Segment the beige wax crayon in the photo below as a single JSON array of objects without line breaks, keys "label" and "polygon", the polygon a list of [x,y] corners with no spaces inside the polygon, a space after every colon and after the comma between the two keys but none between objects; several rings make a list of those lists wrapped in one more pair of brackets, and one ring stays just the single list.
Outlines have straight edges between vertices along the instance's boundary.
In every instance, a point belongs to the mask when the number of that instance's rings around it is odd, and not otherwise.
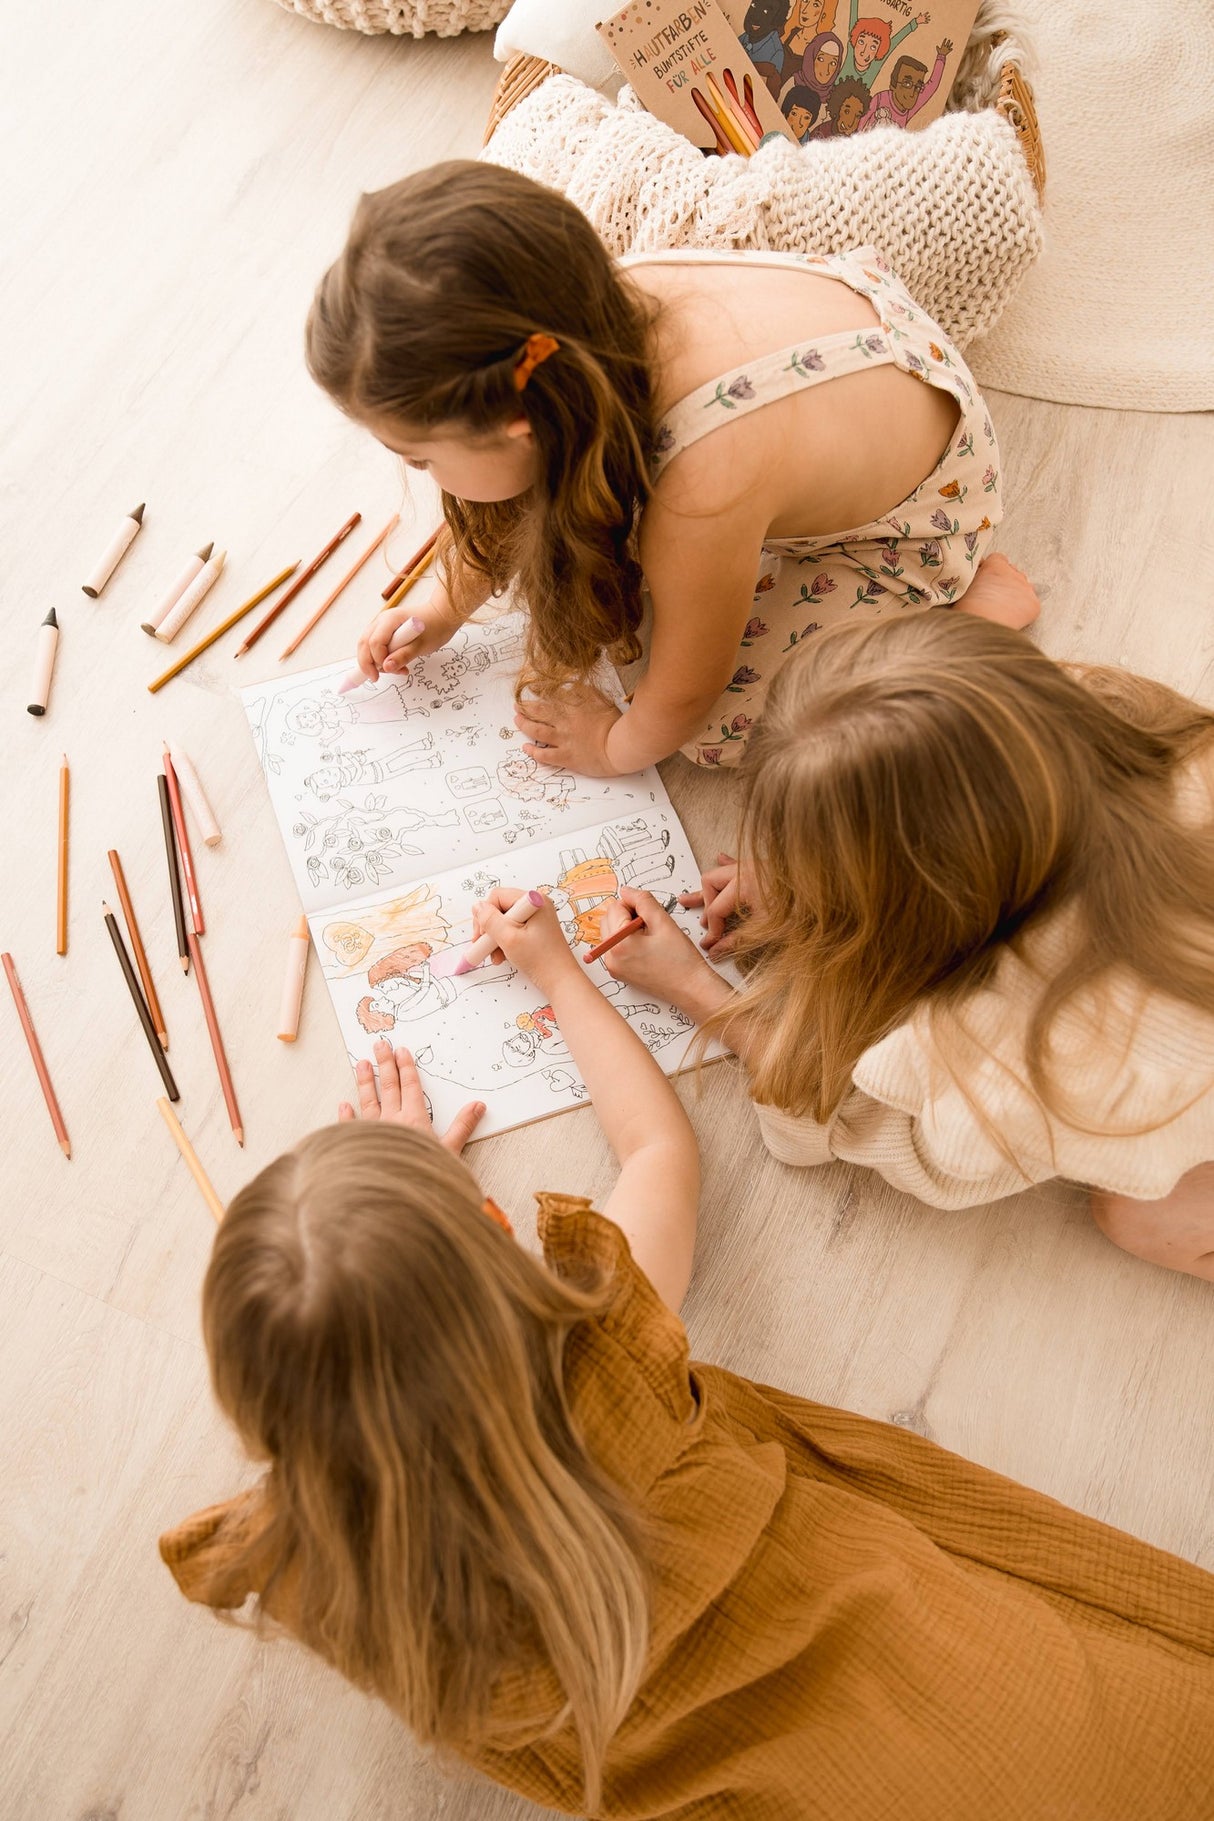
[{"label": "beige wax crayon", "polygon": [[83,591],[91,598],[97,599],[125,553],[142,527],[145,503],[141,503],[126,516],[87,581],[82,585]]},{"label": "beige wax crayon", "polygon": [[226,559],[226,551],[221,551],[210,557],[155,631],[154,636],[163,642],[170,642],[196,609],[222,572]]},{"label": "beige wax crayon", "polygon": [[306,917],[301,914],[296,927],[290,937],[279,1017],[278,1039],[285,1042],[293,1042],[297,1039],[303,987],[310,943]]},{"label": "beige wax crayon", "polygon": [[192,557],[150,618],[141,623],[141,629],[154,636],[158,628],[212,555],[213,543],[209,543]]},{"label": "beige wax crayon", "polygon": [[59,638],[59,629],[55,611],[51,607],[40,629],[28,713],[41,717],[45,712],[48,703],[51,680]]},{"label": "beige wax crayon", "polygon": [[195,767],[189,757],[178,744],[173,743],[167,748],[184,796],[189,805],[205,844],[210,847],[219,843],[222,837],[221,830],[212,810]]}]

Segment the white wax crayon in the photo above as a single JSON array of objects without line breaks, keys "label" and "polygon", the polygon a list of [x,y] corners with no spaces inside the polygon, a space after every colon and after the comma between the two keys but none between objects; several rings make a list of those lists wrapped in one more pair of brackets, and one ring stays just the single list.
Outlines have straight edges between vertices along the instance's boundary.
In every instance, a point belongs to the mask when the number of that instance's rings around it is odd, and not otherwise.
[{"label": "white wax crayon", "polygon": [[302,914],[289,942],[279,1017],[278,1039],[285,1042],[293,1042],[297,1039],[302,995],[310,944],[307,920]]},{"label": "white wax crayon", "polygon": [[146,503],[141,503],[124,518],[88,580],[82,585],[83,591],[91,598],[97,598],[128,548],[141,528]]},{"label": "white wax crayon", "polygon": [[[481,966],[490,956],[496,944],[491,936],[485,935],[471,944],[452,971],[452,977],[458,977]],[[543,894],[534,889],[522,894],[505,914],[506,921],[519,926],[529,920],[546,903]]]},{"label": "white wax crayon", "polygon": [[220,827],[209,803],[195,767],[189,757],[179,745],[172,743],[168,749],[183,794],[190,807],[204,842],[209,847],[218,844],[222,837]]},{"label": "white wax crayon", "polygon": [[150,618],[141,623],[143,631],[153,636],[161,624],[211,556],[214,543],[210,543],[192,557]]},{"label": "white wax crayon", "polygon": [[196,609],[222,572],[226,559],[226,552],[221,551],[206,562],[193,581],[177,601],[167,616],[155,630],[154,636],[162,642],[169,643]]},{"label": "white wax crayon", "polygon": [[[395,632],[390,642],[389,651],[393,652],[417,639],[425,630],[425,622],[415,616],[411,616]],[[360,670],[355,669],[348,672],[337,685],[337,693],[344,694],[364,685],[371,686]]]},{"label": "white wax crayon", "polygon": [[51,607],[39,631],[34,673],[28,712],[36,716],[43,716],[48,702],[51,680],[59,638],[59,628],[55,611]]}]

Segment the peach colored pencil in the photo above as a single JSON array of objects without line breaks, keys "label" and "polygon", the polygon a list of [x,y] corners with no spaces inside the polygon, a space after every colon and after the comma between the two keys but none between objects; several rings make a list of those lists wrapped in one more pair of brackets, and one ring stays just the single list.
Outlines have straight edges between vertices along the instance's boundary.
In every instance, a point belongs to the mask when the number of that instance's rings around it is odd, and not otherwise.
[{"label": "peach colored pencil", "polygon": [[170,1102],[164,1097],[159,1097],[156,1103],[180,1153],[194,1179],[216,1222],[222,1221],[225,1209],[205,1172]]},{"label": "peach colored pencil", "polygon": [[385,612],[395,607],[403,600],[434,562],[437,554],[436,545],[432,546],[406,575],[385,603]]},{"label": "peach colored pencil", "polygon": [[148,1007],[157,1036],[163,1049],[168,1050],[168,1039],[164,1016],[157,995],[120,859],[117,850],[111,849],[107,854]]},{"label": "peach colored pencil", "polygon": [[383,543],[399,521],[399,513],[393,515],[373,541],[367,547],[341,581],[280,655],[279,661],[285,660],[295,651],[369,559]]},{"label": "peach colored pencil", "polygon": [[163,752],[163,770],[167,785],[176,844],[190,906],[191,920],[195,934],[205,933],[205,927],[178,780],[167,743]]},{"label": "peach colored pencil", "polygon": [[67,758],[63,755],[60,772],[58,831],[57,924],[56,953],[61,956],[66,955],[68,944],[68,880],[70,776]]},{"label": "peach colored pencil", "polygon": [[295,572],[299,565],[297,561],[282,570],[275,578],[229,615],[217,626],[147,686],[149,693],[155,693],[176,676],[199,655],[213,644]]},{"label": "peach colored pencil", "polygon": [[48,1110],[59,1145],[66,1158],[71,1159],[71,1144],[40,1045],[16,971],[12,956],[7,952],[0,956]]},{"label": "peach colored pencil", "polygon": [[187,931],[187,942],[202,1001],[205,1018],[219,1075],[220,1082],[232,1129],[239,1145],[243,1146],[244,1134],[229,1067],[197,936],[191,931]]},{"label": "peach colored pencil", "polygon": [[386,602],[410,572],[433,547],[442,528],[441,523],[397,572],[381,592],[381,598]]},{"label": "peach colored pencil", "polygon": [[256,624],[233,655],[239,657],[256,644],[263,634],[293,600],[312,577],[322,566],[361,520],[361,512],[355,512],[335,534],[269,612]]}]

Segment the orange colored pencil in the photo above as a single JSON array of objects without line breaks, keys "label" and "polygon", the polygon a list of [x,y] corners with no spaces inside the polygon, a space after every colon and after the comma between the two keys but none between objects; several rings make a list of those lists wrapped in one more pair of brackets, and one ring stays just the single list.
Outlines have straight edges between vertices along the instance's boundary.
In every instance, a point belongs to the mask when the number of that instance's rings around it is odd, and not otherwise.
[{"label": "orange colored pencil", "polygon": [[644,920],[635,913],[629,922],[589,949],[584,953],[583,960],[588,965],[596,961],[631,935],[646,928]]},{"label": "orange colored pencil", "polygon": [[163,770],[167,785],[176,844],[190,906],[191,919],[195,934],[205,933],[205,927],[178,780],[167,743],[163,753]]},{"label": "orange colored pencil", "polygon": [[280,655],[279,661],[283,661],[291,655],[334,603],[346,587],[350,583],[373,554],[380,547],[399,521],[399,514],[395,513],[376,537],[367,547],[341,581]]},{"label": "orange colored pencil", "polygon": [[381,598],[386,601],[411,571],[434,546],[442,528],[441,523],[414,553],[381,591]]},{"label": "orange colored pencil", "polygon": [[205,1018],[218,1071],[221,1086],[232,1129],[239,1145],[243,1146],[244,1134],[229,1067],[197,936],[193,931],[187,931],[187,940],[202,1001]]},{"label": "orange colored pencil", "polygon": [[68,944],[68,885],[70,777],[67,757],[63,754],[59,778],[57,906],[56,954],[66,956]]},{"label": "orange colored pencil", "polygon": [[412,589],[434,562],[437,554],[436,545],[432,546],[406,575],[385,603],[385,611],[395,608]]},{"label": "orange colored pencil", "polygon": [[136,921],[134,909],[127,886],[118,850],[110,849],[107,853],[148,1007],[159,1040],[163,1049],[168,1050],[168,1038],[164,1017],[156,992],[143,942]]},{"label": "orange colored pencil", "polygon": [[279,574],[229,615],[151,683],[147,686],[149,693],[155,693],[177,675],[199,655],[209,647],[294,573],[299,565],[297,561],[282,570]]},{"label": "orange colored pencil", "polygon": [[233,655],[239,657],[256,644],[263,634],[293,600],[312,577],[322,566],[361,520],[361,512],[355,512],[329,541],[280,599],[254,627]]},{"label": "orange colored pencil", "polygon": [[16,971],[12,956],[7,952],[0,956],[48,1110],[59,1145],[66,1158],[71,1159],[71,1144],[40,1045]]}]

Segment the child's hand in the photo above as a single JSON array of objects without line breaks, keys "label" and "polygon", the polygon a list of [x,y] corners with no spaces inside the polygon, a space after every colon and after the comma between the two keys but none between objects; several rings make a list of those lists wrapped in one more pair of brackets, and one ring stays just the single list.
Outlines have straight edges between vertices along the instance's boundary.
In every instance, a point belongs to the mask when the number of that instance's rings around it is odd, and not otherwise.
[{"label": "child's hand", "polygon": [[[450,640],[458,625],[437,599],[416,606],[410,601],[377,614],[358,643],[357,663],[367,680],[373,682],[383,673],[393,675],[406,671],[411,661],[438,649]],[[392,638],[402,625],[411,618],[424,622],[425,629],[407,644],[390,653],[389,648]]]},{"label": "child's hand", "polygon": [[700,891],[680,894],[679,901],[685,908],[703,908],[701,922],[706,931],[700,946],[707,952],[719,957],[729,953],[734,945],[736,932],[728,929],[728,921],[745,913],[746,901],[743,897],[737,860],[721,852],[717,866],[702,874]]},{"label": "child's hand", "polygon": [[496,963],[505,957],[550,998],[558,991],[561,978],[579,978],[580,970],[555,911],[548,902],[522,925],[506,922],[504,914],[522,894],[517,888],[499,887],[472,907],[475,934],[493,936],[497,944],[491,958]]},{"label": "child's hand", "polygon": [[564,768],[588,777],[615,776],[618,770],[607,754],[607,738],[622,716],[616,706],[593,688],[573,686],[555,698],[525,700],[515,713],[515,724],[528,738],[523,750],[540,765]]},{"label": "child's hand", "polygon": [[603,967],[613,977],[646,993],[651,993],[699,1016],[707,1015],[700,1004],[705,993],[721,988],[727,997],[728,990],[690,940],[652,894],[622,886],[618,899],[605,907],[600,920],[602,939],[612,934],[636,915],[643,917],[646,928],[629,937],[601,958]]},{"label": "child's hand", "polygon": [[[379,1070],[378,1092],[372,1063],[366,1060],[357,1062],[356,1071],[360,1115],[364,1120],[377,1119],[424,1131],[433,1130],[415,1063],[409,1050],[395,1049],[381,1038],[374,1046]],[[443,1146],[458,1155],[468,1141],[486,1110],[485,1103],[473,1102],[461,1109],[444,1135],[435,1134]],[[338,1108],[338,1121],[349,1122],[356,1118],[353,1106],[344,1101]]]}]

